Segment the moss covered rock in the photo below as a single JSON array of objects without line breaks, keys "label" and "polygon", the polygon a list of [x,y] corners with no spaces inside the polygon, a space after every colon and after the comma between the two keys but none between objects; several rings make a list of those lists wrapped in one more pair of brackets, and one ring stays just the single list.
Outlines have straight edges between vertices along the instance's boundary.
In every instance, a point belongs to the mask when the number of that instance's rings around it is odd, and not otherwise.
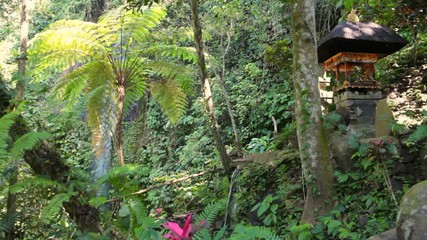
[{"label": "moss covered rock", "polygon": [[427,181],[423,181],[413,186],[404,196],[401,203],[397,219],[397,226],[396,230],[398,239],[401,240],[427,240]]}]

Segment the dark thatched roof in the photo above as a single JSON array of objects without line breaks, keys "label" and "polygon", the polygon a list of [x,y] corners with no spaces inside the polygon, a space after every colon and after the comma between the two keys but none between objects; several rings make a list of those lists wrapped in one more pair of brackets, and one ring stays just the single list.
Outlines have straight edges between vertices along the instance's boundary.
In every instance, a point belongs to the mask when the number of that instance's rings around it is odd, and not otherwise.
[{"label": "dark thatched roof", "polygon": [[321,63],[340,52],[378,53],[384,56],[391,54],[399,50],[408,43],[406,39],[403,38],[391,30],[372,22],[342,22],[335,27],[329,34],[319,41],[318,46],[318,61]]}]

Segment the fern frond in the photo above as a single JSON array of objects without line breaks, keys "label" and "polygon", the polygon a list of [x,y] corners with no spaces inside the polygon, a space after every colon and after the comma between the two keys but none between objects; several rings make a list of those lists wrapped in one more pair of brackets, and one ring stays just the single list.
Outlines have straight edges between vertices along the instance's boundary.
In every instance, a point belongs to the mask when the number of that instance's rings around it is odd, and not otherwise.
[{"label": "fern frond", "polygon": [[55,195],[49,202],[48,205],[43,208],[41,212],[41,221],[46,224],[50,224],[51,220],[60,212],[62,208],[62,204],[69,201],[72,196],[76,194],[75,192],[70,192],[72,193],[63,193]]},{"label": "fern frond", "polygon": [[13,159],[18,159],[22,158],[25,152],[26,151],[31,149],[38,143],[43,140],[44,140],[48,139],[51,135],[47,132],[31,132],[22,136],[18,139],[15,142],[11,150],[10,149],[10,153]]},{"label": "fern frond", "polygon": [[145,205],[144,205],[140,199],[135,196],[129,199],[129,207],[132,221],[130,222],[135,225],[140,225],[142,224],[144,219],[147,217],[147,213]]},{"label": "fern frond", "polygon": [[5,115],[1,118],[0,119],[0,163],[3,159],[4,162],[8,157],[8,153],[7,149],[9,145],[7,141],[10,138],[9,133],[10,129],[15,122],[16,119],[19,114],[20,111],[16,110]]},{"label": "fern frond", "polygon": [[54,24],[46,30],[40,33],[34,38],[28,51],[30,61],[37,62],[37,67],[35,71],[36,76],[42,73],[46,70],[52,71],[59,73],[68,69],[77,63],[86,63],[92,59],[101,58],[108,52],[106,46],[97,41],[97,37],[93,35],[97,28],[97,24],[74,20],[62,20]]},{"label": "fern frond", "polygon": [[198,60],[198,56],[196,51],[195,48],[191,47],[182,47],[175,45],[164,45],[158,44],[151,46],[143,51],[149,55],[154,56],[159,55],[164,57],[168,57],[173,59],[177,59],[189,62],[193,64],[196,64]]},{"label": "fern frond", "polygon": [[133,105],[135,102],[143,97],[147,90],[147,82],[143,80],[139,80],[134,83],[131,87],[129,87],[126,93],[125,99],[124,112],[125,117],[132,109]]},{"label": "fern frond", "polygon": [[170,79],[174,80],[181,89],[188,94],[193,93],[195,87],[195,83],[193,75],[195,69],[191,66],[185,66],[180,64],[176,64],[172,62],[159,60],[155,61],[151,61],[146,65],[155,73],[166,79]]},{"label": "fern frond", "polygon": [[46,178],[38,177],[34,177],[36,178],[30,178],[21,180],[17,183],[9,187],[9,191],[13,193],[18,193],[26,189],[36,187],[46,188],[48,188],[46,187],[60,189],[58,190],[64,189],[64,186],[56,181],[51,180]]},{"label": "fern frond", "polygon": [[129,41],[144,42],[149,35],[151,30],[159,24],[162,19],[166,16],[166,12],[164,8],[159,5],[146,9],[142,12],[126,11],[123,7],[110,11],[98,20],[99,25],[103,26],[104,31],[99,31],[98,35],[101,41],[123,45]]},{"label": "fern frond", "polygon": [[220,212],[225,209],[226,203],[226,199],[221,199],[221,200],[209,204],[205,207],[203,211],[195,216],[195,219],[196,223],[201,223],[202,221],[206,221],[206,224],[208,224],[208,226],[214,223],[215,220]]},{"label": "fern frond", "polygon": [[25,102],[19,104],[17,108],[13,111],[7,114],[0,118],[0,172],[3,172],[4,163],[6,163],[9,159],[9,151],[10,143],[8,143],[8,139],[10,139],[9,131],[15,122],[16,119],[23,110],[25,107]]},{"label": "fern frond", "polygon": [[[209,229],[209,226],[213,224],[216,219],[221,211],[225,209],[226,205],[226,199],[221,199],[221,200],[209,204],[205,207],[203,211],[195,216],[195,220],[196,224],[200,224],[201,222],[205,222],[205,223]],[[194,237],[196,240],[209,239],[211,239],[206,237],[209,236],[210,238],[210,234],[207,229],[203,229],[195,233]],[[222,234],[220,232],[218,236]]]},{"label": "fern frond", "polygon": [[150,84],[151,90],[153,96],[160,105],[163,111],[168,117],[172,123],[176,123],[178,120],[185,112],[187,104],[187,99],[185,94],[182,89],[177,86],[174,82],[170,81],[159,83],[154,83]]}]

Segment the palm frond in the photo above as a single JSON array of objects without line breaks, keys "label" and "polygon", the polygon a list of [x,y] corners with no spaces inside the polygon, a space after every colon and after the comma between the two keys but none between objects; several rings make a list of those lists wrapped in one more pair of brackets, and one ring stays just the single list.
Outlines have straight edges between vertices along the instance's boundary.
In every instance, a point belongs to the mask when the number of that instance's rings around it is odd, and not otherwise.
[{"label": "palm frond", "polygon": [[187,104],[187,99],[185,94],[183,90],[177,86],[177,84],[172,81],[167,81],[162,82],[155,82],[150,84],[151,92],[156,100],[160,105],[163,111],[168,117],[172,123],[176,123],[178,120],[185,112]]}]

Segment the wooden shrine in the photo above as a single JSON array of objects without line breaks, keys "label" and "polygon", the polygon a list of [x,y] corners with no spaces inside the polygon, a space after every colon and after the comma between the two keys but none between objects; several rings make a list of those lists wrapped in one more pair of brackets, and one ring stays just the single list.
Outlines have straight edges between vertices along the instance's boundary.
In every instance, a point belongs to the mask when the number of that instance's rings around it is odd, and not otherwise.
[{"label": "wooden shrine", "polygon": [[337,112],[343,116],[345,120],[351,124],[373,124],[375,119],[375,112],[376,104],[382,97],[381,85],[375,78],[375,63],[380,59],[388,55],[397,51],[407,44],[407,41],[389,29],[372,22],[344,22],[339,24],[327,35],[319,41],[318,50],[318,57],[319,63],[322,63],[323,69],[331,75],[333,86],[333,101],[336,106]]}]

